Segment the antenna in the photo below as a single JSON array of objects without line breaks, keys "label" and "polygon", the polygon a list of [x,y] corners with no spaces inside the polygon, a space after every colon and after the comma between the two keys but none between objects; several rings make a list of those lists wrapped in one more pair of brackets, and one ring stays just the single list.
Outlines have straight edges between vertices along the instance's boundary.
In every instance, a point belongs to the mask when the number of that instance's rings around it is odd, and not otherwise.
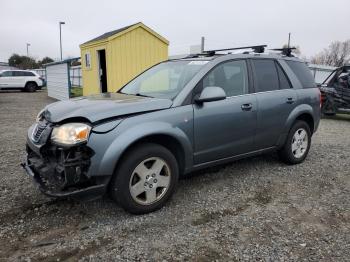
[{"label": "antenna", "polygon": [[283,48],[277,48],[271,49],[269,50],[277,51],[281,51],[282,55],[288,56],[289,57],[293,57],[292,52],[292,50],[296,50],[296,48],[294,47],[285,47]]},{"label": "antenna", "polygon": [[290,41],[291,33],[289,33],[288,38],[288,46],[286,47],[290,48]]}]

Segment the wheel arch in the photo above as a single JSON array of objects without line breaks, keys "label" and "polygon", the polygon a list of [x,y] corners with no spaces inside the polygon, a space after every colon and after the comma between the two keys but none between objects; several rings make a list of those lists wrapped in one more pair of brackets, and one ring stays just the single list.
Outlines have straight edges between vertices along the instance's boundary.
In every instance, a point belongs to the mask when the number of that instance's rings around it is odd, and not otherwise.
[{"label": "wheel arch", "polygon": [[[120,160],[131,150],[139,145],[143,143],[152,143],[160,145],[164,147],[170,151],[173,154],[177,161],[179,166],[179,174],[183,174],[185,170],[185,151],[182,145],[178,140],[178,139],[173,136],[172,136],[168,134],[159,133],[155,134],[151,134],[140,138],[131,143],[127,148],[126,147],[120,156],[119,159]],[[117,168],[119,161],[116,164],[115,169]]]},{"label": "wheel arch", "polygon": [[307,104],[303,104],[298,106],[292,111],[287,119],[285,127],[285,133],[288,133],[293,124],[298,120],[302,120],[306,122],[309,126],[312,133],[314,132],[315,124],[315,120],[313,116],[314,114],[313,108],[309,105]]},{"label": "wheel arch", "polygon": [[290,114],[286,121],[285,127],[283,132],[280,136],[277,144],[279,147],[283,146],[285,142],[289,132],[295,122],[299,120],[303,120],[304,121],[309,125],[311,134],[315,133],[315,120],[313,116],[314,114],[313,108],[309,105],[305,104],[302,104],[295,108]]},{"label": "wheel arch", "polygon": [[180,174],[183,173],[193,165],[192,150],[192,144],[183,130],[166,123],[151,123],[151,122],[144,125],[138,125],[130,129],[125,130],[122,134],[116,135],[116,137],[110,144],[104,153],[103,157],[100,159],[99,167],[95,170],[97,174],[106,175],[113,175],[122,157],[132,148],[143,142],[153,143],[158,144],[163,146],[173,153],[178,162]]},{"label": "wheel arch", "polygon": [[310,129],[310,132],[313,133],[314,133],[314,129],[315,125],[314,120],[311,114],[309,113],[304,113],[300,114],[295,120],[294,123],[299,120],[301,120],[307,123]]},{"label": "wheel arch", "polygon": [[32,83],[36,85],[36,87],[38,87],[38,83],[37,85],[36,81],[30,80],[25,83],[25,87],[27,87],[28,84]]}]

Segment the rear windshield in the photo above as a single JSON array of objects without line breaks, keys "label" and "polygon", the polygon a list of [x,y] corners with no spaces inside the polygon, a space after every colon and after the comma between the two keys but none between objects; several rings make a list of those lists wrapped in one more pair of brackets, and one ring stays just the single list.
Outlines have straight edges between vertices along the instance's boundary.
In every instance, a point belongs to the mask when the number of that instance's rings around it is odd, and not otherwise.
[{"label": "rear windshield", "polygon": [[304,88],[311,88],[316,87],[315,81],[310,69],[309,69],[305,63],[301,62],[294,61],[290,61],[286,60],[286,62],[292,70],[299,80]]}]

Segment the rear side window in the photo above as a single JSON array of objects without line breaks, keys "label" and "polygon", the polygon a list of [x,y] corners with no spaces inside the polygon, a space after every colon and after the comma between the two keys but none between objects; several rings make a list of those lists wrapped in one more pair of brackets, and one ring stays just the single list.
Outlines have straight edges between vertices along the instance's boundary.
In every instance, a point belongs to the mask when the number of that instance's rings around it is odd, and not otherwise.
[{"label": "rear side window", "polygon": [[292,88],[292,87],[285,73],[282,69],[280,65],[277,62],[276,65],[278,73],[279,79],[280,89],[288,89]]},{"label": "rear side window", "polygon": [[24,74],[24,76],[34,76],[36,75],[32,72],[23,72]]},{"label": "rear side window", "polygon": [[304,88],[311,88],[316,87],[316,85],[314,81],[314,79],[310,70],[306,65],[305,63],[301,62],[294,61],[290,61],[286,60],[286,62],[297,77],[301,83]]},{"label": "rear side window", "polygon": [[257,59],[253,59],[252,62],[254,68],[255,80],[255,84],[256,92],[264,92],[268,91],[277,90],[279,89],[279,79],[274,60],[262,59],[261,60]]}]

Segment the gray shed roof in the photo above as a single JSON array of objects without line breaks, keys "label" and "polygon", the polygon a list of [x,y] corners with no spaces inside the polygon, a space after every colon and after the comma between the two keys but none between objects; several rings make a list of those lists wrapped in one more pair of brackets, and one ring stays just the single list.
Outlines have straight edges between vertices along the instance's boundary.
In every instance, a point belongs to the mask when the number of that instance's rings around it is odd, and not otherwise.
[{"label": "gray shed roof", "polygon": [[139,22],[137,23],[120,28],[109,32],[107,32],[99,36],[88,41],[82,44],[85,44],[99,40],[105,39],[113,35],[121,32],[139,23]]}]

